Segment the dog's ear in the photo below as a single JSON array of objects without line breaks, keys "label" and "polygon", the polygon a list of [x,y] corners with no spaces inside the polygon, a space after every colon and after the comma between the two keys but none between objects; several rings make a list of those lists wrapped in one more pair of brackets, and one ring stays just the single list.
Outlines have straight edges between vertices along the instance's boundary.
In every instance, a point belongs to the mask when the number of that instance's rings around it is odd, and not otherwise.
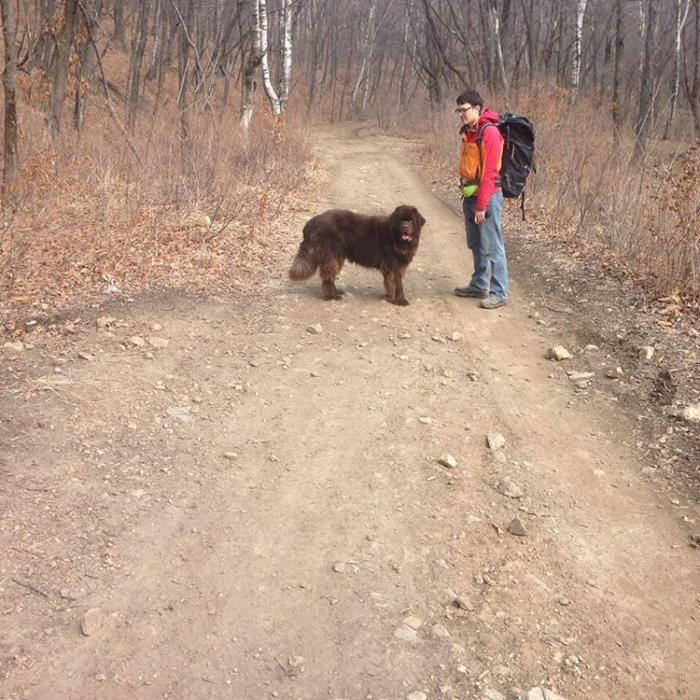
[{"label": "dog's ear", "polygon": [[419,233],[423,226],[426,222],[425,218],[421,215],[417,208],[414,208],[413,216],[413,220],[414,228]]}]

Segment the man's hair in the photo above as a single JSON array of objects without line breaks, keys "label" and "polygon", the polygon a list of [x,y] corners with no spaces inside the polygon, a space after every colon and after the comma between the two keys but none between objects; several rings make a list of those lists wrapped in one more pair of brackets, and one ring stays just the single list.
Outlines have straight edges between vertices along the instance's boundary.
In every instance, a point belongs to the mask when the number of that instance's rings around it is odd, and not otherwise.
[{"label": "man's hair", "polygon": [[482,108],[484,103],[482,97],[476,90],[468,89],[463,92],[456,98],[456,102],[458,105],[461,104],[468,103],[476,107]]}]

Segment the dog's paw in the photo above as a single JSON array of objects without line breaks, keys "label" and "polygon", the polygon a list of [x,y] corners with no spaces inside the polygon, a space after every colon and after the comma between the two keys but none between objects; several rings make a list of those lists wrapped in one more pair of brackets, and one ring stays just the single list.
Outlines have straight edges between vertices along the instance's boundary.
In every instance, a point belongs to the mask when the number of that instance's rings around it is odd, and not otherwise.
[{"label": "dog's paw", "polygon": [[400,298],[393,301],[391,302],[395,304],[395,305],[404,306],[408,306],[409,304],[408,300],[404,298]]}]

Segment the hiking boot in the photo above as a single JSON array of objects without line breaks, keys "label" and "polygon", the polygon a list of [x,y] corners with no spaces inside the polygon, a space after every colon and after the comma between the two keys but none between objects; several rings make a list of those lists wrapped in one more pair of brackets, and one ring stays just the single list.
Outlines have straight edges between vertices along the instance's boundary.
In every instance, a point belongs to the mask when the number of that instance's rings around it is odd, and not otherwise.
[{"label": "hiking boot", "polygon": [[483,298],[480,304],[481,307],[487,309],[495,309],[503,306],[506,304],[506,300],[507,299],[490,294],[485,298]]},{"label": "hiking boot", "polygon": [[459,287],[454,289],[454,294],[459,297],[465,297],[482,299],[486,299],[488,296],[487,290],[481,290],[470,285],[465,287]]}]

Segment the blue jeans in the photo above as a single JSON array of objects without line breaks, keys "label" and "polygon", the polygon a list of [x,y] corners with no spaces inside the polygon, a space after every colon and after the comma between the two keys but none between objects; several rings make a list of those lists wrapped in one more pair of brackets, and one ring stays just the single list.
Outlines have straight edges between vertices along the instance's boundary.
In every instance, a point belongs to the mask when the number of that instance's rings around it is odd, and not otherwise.
[{"label": "blue jeans", "polygon": [[471,287],[484,291],[490,291],[491,294],[503,299],[508,298],[508,273],[506,256],[502,233],[502,221],[503,193],[498,189],[492,196],[487,209],[487,217],[481,225],[477,225],[474,221],[477,197],[466,198],[462,200],[468,248],[472,251],[474,263],[474,271],[470,283]]}]

